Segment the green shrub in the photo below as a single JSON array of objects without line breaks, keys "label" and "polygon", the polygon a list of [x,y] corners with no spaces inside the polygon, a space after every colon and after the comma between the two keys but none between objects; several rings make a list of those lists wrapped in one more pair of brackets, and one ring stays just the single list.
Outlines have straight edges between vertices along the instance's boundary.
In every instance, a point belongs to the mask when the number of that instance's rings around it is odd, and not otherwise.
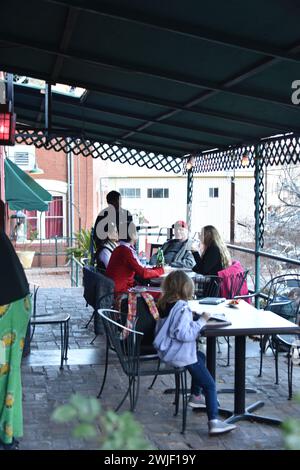
[{"label": "green shrub", "polygon": [[[300,419],[294,418],[289,418],[283,422],[282,427],[284,439],[284,441],[286,449],[291,450],[300,450]],[[296,395],[296,400],[300,403],[300,394]]]},{"label": "green shrub", "polygon": [[[70,399],[68,403],[57,408],[52,415],[53,420],[60,423],[68,423],[75,422],[72,434],[75,438],[94,439],[99,440],[99,448],[102,450],[151,450],[151,448],[144,438],[142,427],[134,418],[131,412],[125,412],[120,415],[111,410],[102,414],[100,402],[95,398],[87,398],[75,393]],[[99,427],[101,430],[101,436],[99,432]]]},{"label": "green shrub", "polygon": [[[71,257],[72,255],[79,260],[81,260],[81,258],[88,258],[89,264],[91,261],[90,249],[91,239],[91,230],[86,229],[82,229],[76,233],[75,236],[75,247],[68,248],[67,251],[68,256]],[[93,243],[94,248],[95,250],[94,241]]]}]

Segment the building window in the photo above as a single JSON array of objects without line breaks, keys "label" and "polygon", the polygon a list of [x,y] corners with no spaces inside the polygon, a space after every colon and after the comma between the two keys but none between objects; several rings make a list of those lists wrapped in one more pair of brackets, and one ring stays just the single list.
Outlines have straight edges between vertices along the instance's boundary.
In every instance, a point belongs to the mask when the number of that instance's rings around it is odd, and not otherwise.
[{"label": "building window", "polygon": [[141,196],[141,192],[140,188],[120,188],[120,193],[123,198],[140,198]]},{"label": "building window", "polygon": [[35,211],[24,211],[26,215],[26,226],[25,228],[27,240],[36,239],[34,238],[50,239],[56,237],[63,237],[64,217],[64,211],[63,196],[53,196],[52,200],[48,206],[48,211],[42,213]]},{"label": "building window", "polygon": [[49,204],[49,208],[45,215],[45,238],[48,239],[52,238],[56,236],[61,237],[63,236],[63,200],[62,196],[53,196],[53,200]]},{"label": "building window", "polygon": [[218,198],[219,196],[219,188],[209,188],[209,198]]},{"label": "building window", "polygon": [[148,188],[147,193],[147,197],[150,198],[169,198],[169,189],[167,188]]},{"label": "building window", "polygon": [[38,236],[38,220],[37,211],[35,210],[31,211],[25,210],[27,226],[26,232],[27,232],[26,236],[27,240],[32,240]]},{"label": "building window", "polygon": [[15,152],[14,155],[15,164],[19,166],[20,167],[26,167],[26,169],[29,165],[29,153],[27,152]]}]

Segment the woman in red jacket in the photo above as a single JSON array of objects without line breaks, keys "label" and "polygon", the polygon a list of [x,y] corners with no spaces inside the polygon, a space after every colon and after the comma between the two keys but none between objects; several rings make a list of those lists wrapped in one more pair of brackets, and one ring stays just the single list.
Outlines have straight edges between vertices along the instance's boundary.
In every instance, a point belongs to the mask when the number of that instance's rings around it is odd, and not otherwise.
[{"label": "woman in red jacket", "polygon": [[164,273],[164,267],[145,268],[140,262],[134,247],[134,245],[137,239],[137,234],[135,225],[131,222],[128,227],[128,234],[127,239],[120,240],[120,244],[113,252],[106,270],[106,276],[110,277],[115,282],[115,291],[119,293],[122,292],[127,292],[129,288],[133,287],[136,283],[134,278],[137,274],[141,279],[148,279],[158,277]]}]

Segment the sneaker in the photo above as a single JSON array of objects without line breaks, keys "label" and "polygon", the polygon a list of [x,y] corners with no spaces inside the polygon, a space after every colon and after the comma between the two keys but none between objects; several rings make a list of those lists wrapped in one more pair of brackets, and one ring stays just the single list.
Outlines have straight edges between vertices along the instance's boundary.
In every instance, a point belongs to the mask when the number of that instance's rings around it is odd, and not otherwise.
[{"label": "sneaker", "polygon": [[224,422],[218,419],[213,419],[215,420],[211,420],[208,422],[209,432],[210,435],[216,435],[221,434],[234,430],[236,427],[236,425]]},{"label": "sneaker", "polygon": [[198,396],[191,394],[188,401],[188,406],[190,406],[192,408],[206,408],[206,405],[204,396],[200,394]]}]

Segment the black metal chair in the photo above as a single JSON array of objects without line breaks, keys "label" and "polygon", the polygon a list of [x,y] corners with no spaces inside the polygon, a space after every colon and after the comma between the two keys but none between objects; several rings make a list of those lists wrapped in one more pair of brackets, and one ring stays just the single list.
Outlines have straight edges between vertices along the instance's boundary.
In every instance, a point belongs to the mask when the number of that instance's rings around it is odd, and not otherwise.
[{"label": "black metal chair", "polygon": [[[240,295],[242,287],[247,279],[248,274],[250,270],[243,270],[243,271],[232,274],[226,277],[226,289],[223,289],[222,282],[224,282],[224,279],[221,279],[220,288],[220,295],[225,297],[227,299],[233,299]],[[231,346],[229,337],[224,337],[227,344],[227,361],[226,366],[230,366],[230,350]]]},{"label": "black metal chair", "polygon": [[[265,296],[265,301],[264,310],[269,310],[294,323],[299,323],[300,299],[300,274],[285,274],[274,278],[262,289]],[[292,385],[293,363],[292,357],[295,349],[298,349],[299,345],[298,343],[299,339],[297,335],[267,335],[261,338],[261,356],[259,376],[262,376],[263,354],[269,346],[274,354],[275,364],[275,383],[279,384],[278,363],[279,352],[283,351],[287,353],[288,363],[288,398],[292,399]]]},{"label": "black metal chair", "polygon": [[30,340],[31,341],[33,337],[35,330],[35,326],[48,325],[60,325],[60,346],[61,354],[60,369],[63,369],[63,364],[66,359],[67,361],[67,354],[69,346],[69,326],[70,314],[63,312],[59,313],[50,315],[45,314],[37,315],[36,311],[37,293],[40,287],[36,284],[31,284],[31,293],[33,301],[33,305],[32,314],[30,321],[30,325],[32,329]]},{"label": "black metal chair", "polygon": [[94,321],[94,330],[95,336],[92,342],[94,341],[98,334],[102,334],[103,330],[102,323],[97,314],[97,310],[100,308],[110,308],[113,306],[114,298],[114,282],[109,278],[92,266],[83,266],[83,283],[84,291],[83,295],[87,305],[89,305],[93,308],[93,312],[88,322],[86,323],[85,327],[86,329],[93,319]]},{"label": "black metal chair", "polygon": [[158,249],[162,247],[162,244],[158,243],[151,243],[150,248],[150,257],[151,259],[152,255],[156,254],[158,250]]},{"label": "black metal chair", "polygon": [[[175,416],[178,413],[180,393],[182,396],[182,433],[184,433],[186,424],[187,394],[187,388],[186,369],[171,367],[161,363],[157,357],[146,360],[141,360],[140,350],[141,340],[144,334],[136,330],[128,328],[123,324],[124,318],[123,314],[115,310],[101,309],[98,312],[103,321],[107,336],[117,355],[123,371],[128,378],[128,386],[125,394],[116,409],[117,412],[121,407],[129,394],[130,404],[130,409],[133,413],[137,404],[139,394],[140,378],[147,376],[168,375],[172,374],[175,378],[176,391],[175,396]],[[125,331],[128,335],[124,338]]]},{"label": "black metal chair", "polygon": [[196,275],[193,279],[195,290],[194,294],[196,299],[200,299],[206,297],[218,297],[219,295],[221,279],[220,277],[212,275]]},{"label": "black metal chair", "polygon": [[[137,301],[137,315],[135,323],[135,329],[143,334],[140,346],[140,358],[143,360],[158,359],[157,353],[152,344],[154,340],[156,322],[151,314],[150,314],[148,306],[142,297],[138,296]],[[116,352],[114,347],[110,340],[109,336],[106,334],[105,366],[102,382],[97,398],[101,397],[106,381],[107,373],[109,362],[109,351]],[[128,313],[128,296],[124,293],[119,300],[120,308],[120,321],[125,327]],[[102,308],[110,308],[104,305],[107,300],[103,297],[101,300]],[[156,375],[148,389],[152,388],[156,380],[157,376]],[[100,321],[102,321],[101,317],[98,314]],[[109,297],[110,293],[106,296]],[[104,329],[105,333],[108,332]]]}]

